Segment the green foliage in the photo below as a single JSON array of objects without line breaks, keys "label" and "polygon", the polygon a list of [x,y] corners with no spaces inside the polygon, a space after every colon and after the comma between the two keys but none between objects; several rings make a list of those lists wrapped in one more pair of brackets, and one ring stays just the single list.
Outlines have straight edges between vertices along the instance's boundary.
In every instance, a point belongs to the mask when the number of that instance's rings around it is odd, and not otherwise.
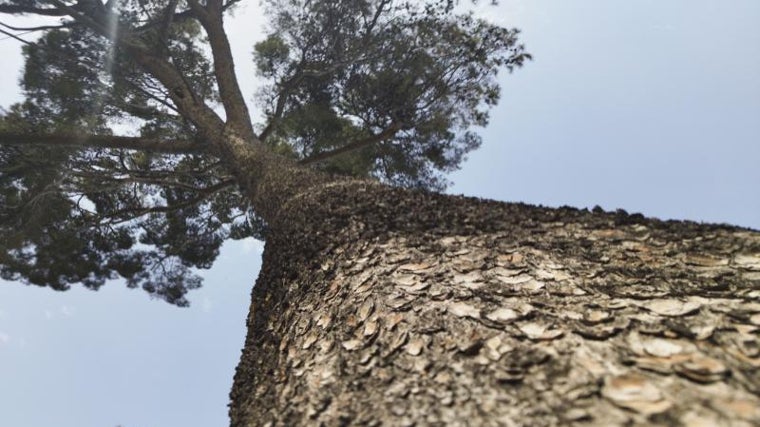
[{"label": "green foliage", "polygon": [[[392,184],[441,190],[447,185],[442,173],[457,169],[466,153],[478,147],[481,139],[469,128],[488,124],[488,111],[499,99],[497,71],[521,66],[530,57],[517,42],[517,31],[499,27],[465,14],[453,14],[451,2],[434,2],[421,5],[389,0],[348,0],[329,2],[271,0],[266,2],[272,21],[270,36],[255,46],[254,61],[260,75],[272,83],[259,94],[269,126],[264,135],[268,140],[291,145],[299,158],[306,159],[316,155],[328,157],[319,166],[330,171],[358,176],[374,176]],[[368,142],[357,149],[333,156],[326,154],[362,139]],[[379,142],[372,137],[389,130],[393,134]]]},{"label": "green foliage", "polygon": [[[200,279],[193,273],[192,268],[209,268],[218,254],[221,245],[228,237],[247,237],[238,230],[231,236],[231,232],[246,222],[240,207],[247,204],[235,190],[219,185],[223,173],[218,166],[196,156],[160,156],[122,150],[77,150],[45,147],[0,146],[0,277],[64,290],[74,283],[83,283],[87,288],[98,289],[108,279],[123,277],[129,287],[141,287],[153,296],[181,306],[188,304],[184,294],[200,285]],[[204,190],[215,186],[220,189],[214,192]]]},{"label": "green foliage", "polygon": [[255,64],[258,71],[262,76],[269,77],[274,77],[283,72],[282,67],[287,65],[290,51],[289,47],[283,39],[273,34],[263,41],[259,42],[255,45]]},{"label": "green foliage", "polygon": [[[246,223],[247,203],[233,187],[220,185],[227,175],[215,157],[198,155],[162,155],[128,150],[0,145],[0,277],[64,291],[77,282],[96,290],[109,279],[124,278],[129,287],[141,287],[153,296],[181,306],[188,304],[185,294],[201,284],[193,269],[210,267],[234,226],[237,238],[248,237],[238,229]],[[26,63],[20,83],[26,97],[24,102],[12,106],[0,116],[0,131],[31,134],[64,132],[108,135],[112,126],[121,121],[138,127],[141,136],[168,141],[197,139],[195,128],[168,104],[165,89],[133,63],[127,54],[83,26],[73,25],[46,32],[37,42],[23,47]],[[145,30],[145,40],[171,59],[181,69],[197,95],[212,103],[217,99],[210,65],[204,54],[198,25],[193,21],[184,21],[172,26],[166,39],[160,43],[154,30]],[[122,19],[141,25],[146,13],[138,14],[137,7],[122,14]]]}]

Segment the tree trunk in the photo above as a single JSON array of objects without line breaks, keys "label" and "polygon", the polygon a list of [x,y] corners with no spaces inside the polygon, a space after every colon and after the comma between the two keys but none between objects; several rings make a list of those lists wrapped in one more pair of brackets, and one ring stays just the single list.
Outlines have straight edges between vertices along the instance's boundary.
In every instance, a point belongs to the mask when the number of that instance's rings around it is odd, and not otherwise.
[{"label": "tree trunk", "polygon": [[246,342],[231,393],[231,423],[234,427],[261,425],[500,425],[509,426],[578,425],[759,425],[760,416],[760,350],[757,337],[760,318],[760,233],[733,227],[648,219],[637,215],[545,208],[394,189],[366,182],[348,181],[317,186],[279,206],[267,241],[262,271],[253,290]]}]

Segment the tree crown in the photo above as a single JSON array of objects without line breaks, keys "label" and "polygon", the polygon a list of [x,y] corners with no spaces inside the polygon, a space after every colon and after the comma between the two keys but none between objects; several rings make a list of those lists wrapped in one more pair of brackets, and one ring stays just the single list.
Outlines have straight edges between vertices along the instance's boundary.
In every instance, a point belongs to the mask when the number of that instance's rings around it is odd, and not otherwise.
[{"label": "tree crown", "polygon": [[[488,109],[499,101],[498,70],[519,67],[530,57],[517,42],[517,31],[494,26],[467,13],[455,13],[452,1],[434,1],[418,5],[394,0],[291,1],[271,0],[264,3],[271,23],[266,38],[255,45],[253,63],[257,75],[267,83],[257,96],[261,122],[252,123],[232,67],[231,51],[223,26],[223,14],[239,1],[209,0],[113,1],[1,0],[0,13],[16,15],[35,14],[57,20],[52,24],[27,29],[5,25],[3,32],[25,43],[23,52],[26,62],[20,83],[26,99],[4,111],[0,120],[0,265],[0,277],[64,290],[77,281],[94,290],[117,276],[173,304],[187,305],[186,292],[200,284],[192,269],[209,268],[226,238],[262,237],[267,228],[238,187],[228,160],[219,155],[212,141],[230,126],[247,138],[304,165],[337,174],[378,179],[394,185],[442,190],[446,183],[442,173],[458,168],[467,153],[481,143],[471,127],[487,125]],[[28,42],[18,35],[22,31],[41,31],[37,40]],[[134,136],[114,136],[114,129],[128,129]]]}]

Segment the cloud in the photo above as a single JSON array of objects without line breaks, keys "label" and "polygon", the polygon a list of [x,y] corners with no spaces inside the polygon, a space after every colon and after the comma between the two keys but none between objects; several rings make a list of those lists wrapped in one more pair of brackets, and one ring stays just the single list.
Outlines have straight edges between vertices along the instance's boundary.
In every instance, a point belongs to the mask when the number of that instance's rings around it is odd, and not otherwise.
[{"label": "cloud", "polygon": [[11,340],[11,339],[10,335],[2,331],[0,331],[0,345],[4,345],[8,344]]}]

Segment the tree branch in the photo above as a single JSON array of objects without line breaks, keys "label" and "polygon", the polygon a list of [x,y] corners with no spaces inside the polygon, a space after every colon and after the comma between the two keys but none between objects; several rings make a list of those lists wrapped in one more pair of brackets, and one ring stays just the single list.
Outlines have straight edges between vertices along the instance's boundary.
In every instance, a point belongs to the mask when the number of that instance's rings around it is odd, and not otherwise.
[{"label": "tree branch", "polygon": [[[154,213],[166,213],[171,212],[194,205],[201,202],[211,195],[219,191],[235,184],[236,180],[225,180],[198,191],[198,196],[180,203],[173,205],[123,209],[104,215],[98,215],[97,221],[104,221],[99,225],[111,224],[111,225],[126,221],[130,221],[147,214]],[[124,215],[129,215],[129,217],[115,222],[113,221]]]},{"label": "tree branch", "polygon": [[296,75],[284,82],[282,89],[278,94],[275,109],[269,121],[258,137],[260,141],[264,142],[275,129],[281,118],[287,99],[294,84],[298,82],[303,76],[299,71]]},{"label": "tree branch", "polygon": [[193,141],[179,141],[169,142],[153,139],[136,137],[96,135],[72,134],[52,134],[40,135],[0,132],[0,145],[35,145],[58,146],[68,146],[88,148],[105,148],[139,150],[158,153],[173,154],[188,154],[204,152],[206,148]]},{"label": "tree branch", "polygon": [[0,21],[0,25],[10,30],[17,31],[30,32],[46,30],[66,28],[71,26],[71,23],[65,23],[58,25],[46,25],[30,27],[18,27],[14,26],[1,22]]},{"label": "tree branch", "polygon": [[[173,64],[143,49],[128,45],[127,49],[136,62],[145,69],[165,87],[169,90],[169,96],[178,109],[180,113],[202,129],[209,131],[221,131],[224,124],[220,117],[198,97]],[[205,138],[212,135],[204,135]]]},{"label": "tree branch", "polygon": [[223,12],[225,8],[221,1],[208,1],[205,7],[196,0],[188,0],[188,4],[198,17],[207,34],[213,59],[213,65],[221,100],[227,117],[227,124],[242,133],[243,137],[252,140],[257,140],[253,129],[248,108],[238,82],[234,67],[234,61],[229,40],[223,26]]},{"label": "tree branch", "polygon": [[20,42],[27,45],[31,45],[32,43],[10,32],[0,29],[0,33],[3,34]]},{"label": "tree branch", "polygon": [[[121,184],[130,183],[154,185],[180,188],[189,191],[197,192],[201,193],[207,191],[208,188],[204,188],[170,179],[168,177],[158,178],[142,177],[138,176],[116,177],[97,173],[85,172],[75,172],[71,175],[80,178],[86,178],[95,179],[104,182],[115,183],[114,189],[121,185]],[[230,178],[222,180],[226,182],[231,182]],[[100,187],[99,191],[103,191]]]},{"label": "tree branch", "polygon": [[168,35],[176,14],[176,10],[178,6],[179,0],[170,0],[168,5],[166,7],[164,13],[163,22],[159,31],[159,38],[161,43],[165,44],[168,37]]},{"label": "tree branch", "polygon": [[400,129],[400,125],[392,124],[390,127],[379,133],[363,139],[357,140],[334,150],[326,152],[318,153],[300,161],[299,164],[304,165],[308,165],[324,161],[339,155],[366,147],[393,137]]},{"label": "tree branch", "polygon": [[[141,33],[152,29],[159,26],[163,27],[165,24],[165,19],[160,19],[156,18],[158,19],[149,20],[137,27],[135,27],[135,33]],[[184,10],[182,11],[173,13],[171,20],[175,23],[181,22],[185,20],[195,18],[195,15],[192,10]]]}]

